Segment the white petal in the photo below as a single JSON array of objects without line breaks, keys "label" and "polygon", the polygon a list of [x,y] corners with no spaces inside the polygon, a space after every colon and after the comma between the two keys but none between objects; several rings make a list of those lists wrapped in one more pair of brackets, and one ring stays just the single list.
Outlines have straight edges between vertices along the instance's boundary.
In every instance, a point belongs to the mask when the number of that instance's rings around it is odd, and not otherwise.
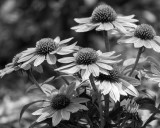
[{"label": "white petal", "polygon": [[84,73],[83,75],[82,73],[82,79],[84,80],[89,79],[90,74],[91,74],[87,68]]},{"label": "white petal", "polygon": [[160,36],[155,36],[154,39],[159,45],[160,43]]},{"label": "white petal", "polygon": [[89,17],[85,18],[76,18],[74,19],[76,22],[81,24],[82,23],[89,23],[91,20],[91,18]]},{"label": "white petal", "polygon": [[61,111],[62,118],[65,120],[69,120],[70,118],[70,112],[66,111],[63,109]]},{"label": "white petal", "polygon": [[46,59],[48,63],[52,65],[56,63],[57,58],[56,57],[54,54],[47,54]]},{"label": "white petal", "polygon": [[119,80],[122,82],[122,89],[129,94],[133,96],[137,97],[139,94],[136,88],[132,85],[126,81],[122,79]]},{"label": "white petal", "polygon": [[150,45],[152,46],[153,50],[157,51],[155,52],[160,52],[160,47],[156,42],[152,41],[150,41]]},{"label": "white petal", "polygon": [[38,56],[36,60],[34,62],[34,66],[38,66],[39,65],[45,60],[45,56]]},{"label": "white petal", "polygon": [[148,48],[152,48],[150,44],[150,41],[146,41],[148,40],[144,41],[144,39],[142,42],[145,47]]},{"label": "white petal", "polygon": [[102,22],[96,29],[97,31],[101,31],[105,30],[104,24]]},{"label": "white petal", "polygon": [[73,39],[73,38],[74,37],[70,38],[60,41],[59,44],[63,44],[67,43]]},{"label": "white petal", "polygon": [[143,43],[141,42],[142,40],[137,38],[137,40],[134,44],[135,49],[136,48],[139,48],[143,46]]},{"label": "white petal", "polygon": [[97,62],[96,64],[102,68],[104,69],[111,70],[113,69],[111,66],[101,62]]},{"label": "white petal", "polygon": [[116,21],[111,22],[114,24],[115,28],[119,29],[121,32],[126,33],[127,33],[126,29],[119,23]]},{"label": "white petal", "polygon": [[106,31],[111,30],[115,27],[109,22],[108,23],[104,23],[104,27]]},{"label": "white petal", "polygon": [[97,65],[95,64],[91,64],[93,65],[88,65],[88,69],[90,72],[91,73],[95,76],[99,76],[99,69]]},{"label": "white petal", "polygon": [[70,63],[76,60],[75,59],[74,57],[65,57],[57,60],[59,61],[57,62],[64,63]]},{"label": "white petal", "polygon": [[117,87],[112,83],[111,82],[112,88],[109,94],[110,94],[111,98],[116,102],[120,100],[120,95]]},{"label": "white petal", "polygon": [[74,63],[70,63],[72,64],[69,64],[65,66],[63,66],[59,68],[55,69],[57,71],[67,69],[71,67],[76,66],[76,64]]},{"label": "white petal", "polygon": [[65,70],[62,70],[60,71],[68,74],[73,74],[79,71],[80,69],[76,66],[72,66],[74,67],[71,67]]},{"label": "white petal", "polygon": [[59,124],[62,119],[61,111],[60,110],[56,112],[55,112],[52,117],[52,125],[55,126]]},{"label": "white petal", "polygon": [[34,56],[34,54],[30,54],[30,55],[22,57],[20,57],[20,60],[19,58],[18,63],[26,61],[30,59]]},{"label": "white petal", "polygon": [[60,41],[60,37],[56,37],[54,40],[54,41],[57,45]]},{"label": "white petal", "polygon": [[100,88],[103,88],[102,92],[105,96],[107,94],[111,91],[112,87],[113,86],[109,83],[111,82],[107,82],[103,81],[100,86],[103,86]]}]

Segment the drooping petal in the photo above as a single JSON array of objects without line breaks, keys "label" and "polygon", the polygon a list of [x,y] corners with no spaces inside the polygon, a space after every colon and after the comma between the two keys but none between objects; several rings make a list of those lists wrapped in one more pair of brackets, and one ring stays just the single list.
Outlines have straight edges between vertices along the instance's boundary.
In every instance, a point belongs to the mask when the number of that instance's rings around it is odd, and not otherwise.
[{"label": "drooping petal", "polygon": [[112,22],[115,27],[116,28],[120,30],[121,32],[126,33],[127,33],[126,29],[119,23],[116,21],[114,21]]},{"label": "drooping petal", "polygon": [[70,112],[66,111],[64,110],[66,109],[62,109],[61,112],[62,118],[65,120],[69,120],[70,118]]},{"label": "drooping petal", "polygon": [[78,23],[82,24],[83,23],[89,23],[91,21],[91,17],[86,17],[88,18],[75,18],[74,20]]},{"label": "drooping petal", "polygon": [[90,72],[91,73],[95,76],[99,76],[99,69],[97,65],[95,64],[91,64],[93,65],[88,65],[88,69]]},{"label": "drooping petal", "polygon": [[160,52],[160,47],[156,42],[152,41],[150,41],[150,44],[154,51],[155,50],[156,52]]},{"label": "drooping petal", "polygon": [[139,48],[143,46],[143,42],[142,44],[141,39],[138,39],[138,37],[134,44],[134,45],[135,48]]},{"label": "drooping petal", "polygon": [[36,122],[40,122],[46,119],[50,116],[50,113],[44,113],[40,116],[39,117],[36,121]]},{"label": "drooping petal", "polygon": [[119,80],[122,82],[122,89],[129,94],[133,96],[137,97],[139,94],[136,88],[132,85],[126,81],[122,79]]},{"label": "drooping petal", "polygon": [[74,57],[65,57],[57,60],[59,61],[57,62],[64,63],[70,63],[76,60],[75,59]]},{"label": "drooping petal", "polygon": [[57,45],[60,41],[60,37],[59,36],[55,38],[54,41]]},{"label": "drooping petal", "polygon": [[63,66],[59,68],[55,69],[56,71],[63,70],[67,69],[71,67],[76,66],[76,64],[75,63],[71,63],[65,66]]},{"label": "drooping petal", "polygon": [[150,44],[150,41],[145,40],[145,41],[140,42],[144,44],[143,45],[147,48],[152,48]]},{"label": "drooping petal", "polygon": [[109,95],[110,93],[111,98],[116,102],[120,100],[120,95],[117,87],[112,83],[111,82],[112,88],[112,90],[111,88]]},{"label": "drooping petal", "polygon": [[20,57],[20,60],[19,58],[18,63],[20,63],[26,61],[30,59],[34,56],[34,54],[30,54],[30,55],[24,57]]},{"label": "drooping petal", "polygon": [[104,23],[104,29],[107,31],[111,30],[115,27],[109,22],[108,23]]},{"label": "drooping petal", "polygon": [[97,62],[96,64],[102,68],[104,69],[111,70],[113,69],[111,66],[101,62]]},{"label": "drooping petal", "polygon": [[67,43],[73,39],[73,37],[66,39],[59,42],[60,45]]},{"label": "drooping petal", "polygon": [[73,113],[77,112],[81,107],[80,108],[79,104],[76,104],[72,103],[67,107],[66,106],[65,110]]},{"label": "drooping petal", "polygon": [[112,87],[111,83],[106,81],[103,81],[100,86],[100,90],[101,89],[103,94],[105,95],[109,93],[111,91]]},{"label": "drooping petal", "polygon": [[56,63],[57,58],[56,57],[54,54],[47,54],[46,59],[48,63],[52,65]]},{"label": "drooping petal", "polygon": [[38,66],[39,65],[45,60],[45,56],[38,56],[36,60],[34,62],[34,66]]},{"label": "drooping petal", "polygon": [[55,112],[52,117],[52,125],[55,126],[59,124],[62,119],[61,110],[60,110],[56,112]]}]

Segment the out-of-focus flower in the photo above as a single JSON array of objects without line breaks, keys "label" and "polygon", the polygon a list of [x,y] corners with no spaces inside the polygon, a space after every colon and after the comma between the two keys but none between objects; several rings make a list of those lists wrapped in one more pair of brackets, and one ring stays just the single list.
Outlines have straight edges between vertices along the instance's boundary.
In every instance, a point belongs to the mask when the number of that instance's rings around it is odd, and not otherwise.
[{"label": "out-of-focus flower", "polygon": [[73,54],[73,57],[65,57],[58,60],[58,62],[64,63],[68,63],[68,65],[60,67],[61,68],[55,69],[58,71],[64,72],[69,74],[73,74],[80,71],[81,73],[82,79],[84,80],[88,79],[91,73],[95,76],[99,76],[99,73],[109,74],[107,70],[112,70],[113,68],[109,65],[114,64],[119,62],[122,60],[112,60],[118,57],[120,55],[115,56],[111,56],[115,53],[114,51],[110,52],[103,53],[100,51],[95,51],[94,49],[90,48],[83,48],[78,51],[78,52]]},{"label": "out-of-focus flower", "polygon": [[66,85],[61,87],[59,90],[55,89],[48,91],[48,93],[51,92],[51,93],[47,95],[44,99],[44,103],[41,108],[31,114],[36,115],[40,115],[36,122],[40,122],[48,118],[52,118],[52,125],[55,126],[59,124],[61,120],[69,120],[70,118],[70,113],[74,113],[80,110],[88,110],[88,108],[84,105],[81,104],[89,101],[89,99],[76,97],[75,90],[75,84],[71,84],[67,86]]},{"label": "out-of-focus flower", "polygon": [[125,95],[129,94],[133,96],[137,97],[139,94],[137,90],[133,85],[139,85],[140,83],[139,81],[131,77],[123,75],[123,73],[118,68],[114,67],[114,69],[109,71],[108,70],[109,74],[108,75],[104,74],[101,74],[97,77],[95,77],[95,83],[99,91],[100,90],[104,95],[109,94],[112,99],[116,102],[120,100],[120,95]]},{"label": "out-of-focus flower", "polygon": [[156,33],[152,26],[151,26],[147,24],[142,24],[138,26],[137,27],[133,32],[127,33],[126,32],[126,36],[123,37],[117,42],[122,43],[133,43],[135,48],[139,48],[144,46],[146,48],[151,49],[151,47],[154,51],[159,52],[160,52],[160,37],[156,35]]},{"label": "out-of-focus flower", "polygon": [[98,6],[93,10],[91,17],[85,18],[77,18],[73,19],[80,25],[70,28],[78,32],[86,32],[91,30],[96,29],[96,31],[107,31],[115,29],[121,32],[125,33],[127,32],[125,27],[136,28],[134,27],[138,26],[133,23],[139,21],[135,19],[133,19],[134,15],[127,16],[123,16],[117,15],[117,14],[114,9],[110,6],[106,4],[102,4]]},{"label": "out-of-focus flower", "polygon": [[28,48],[27,50],[23,51],[21,56],[19,60],[18,59],[19,64],[21,62],[23,62],[22,66],[21,66],[22,68],[28,64],[33,63],[34,63],[34,66],[38,66],[39,65],[46,60],[50,64],[55,64],[57,60],[55,54],[64,55],[72,53],[74,50],[76,43],[72,44],[73,45],[66,46],[65,43],[67,43],[74,38],[71,38],[60,41],[60,38],[58,37],[57,36],[54,40],[50,38],[44,38],[40,40],[36,43],[36,47],[34,48]]},{"label": "out-of-focus flower", "polygon": [[[4,69],[0,70],[0,77],[3,77],[4,75],[12,73],[13,71],[17,71],[21,69],[21,67],[22,63],[18,63],[18,61],[22,54],[20,53],[18,53],[12,60],[12,62],[6,65]],[[22,70],[28,70],[32,67],[30,66],[32,65],[28,64],[24,66]]]}]

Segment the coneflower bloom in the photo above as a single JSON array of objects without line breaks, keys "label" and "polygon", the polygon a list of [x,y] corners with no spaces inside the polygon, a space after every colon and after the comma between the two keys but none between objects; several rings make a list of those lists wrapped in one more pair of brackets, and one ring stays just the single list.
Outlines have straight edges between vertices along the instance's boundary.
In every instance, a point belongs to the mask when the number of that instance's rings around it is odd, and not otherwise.
[{"label": "coneflower bloom", "polygon": [[109,73],[108,75],[104,74],[101,74],[97,77],[95,77],[95,83],[99,91],[101,91],[103,95],[109,94],[110,96],[115,102],[120,101],[120,95],[127,95],[127,94],[137,97],[139,94],[137,90],[133,85],[132,82],[133,82],[135,86],[135,83],[139,84],[141,83],[136,81],[139,81],[131,77],[125,76],[117,69],[115,68],[112,70],[108,71]]},{"label": "coneflower bloom", "polygon": [[138,26],[137,26],[134,31],[130,33],[126,33],[126,36],[123,37],[117,42],[122,43],[133,43],[135,48],[146,47],[144,48],[152,49],[157,52],[160,52],[160,37],[156,35],[156,33],[153,27],[147,24],[142,24]]},{"label": "coneflower bloom", "polygon": [[65,57],[58,60],[58,62],[63,63],[68,63],[68,65],[60,67],[61,68],[55,69],[58,71],[64,72],[69,74],[73,74],[78,72],[80,71],[82,79],[84,80],[88,79],[91,73],[95,76],[99,76],[99,74],[100,72],[106,74],[108,74],[107,70],[111,70],[113,69],[111,65],[112,64],[114,64],[119,62],[122,60],[112,60],[118,57],[120,55],[115,56],[111,56],[116,52],[110,52],[102,53],[101,51],[97,51],[91,48],[83,48],[78,51],[78,52],[73,54],[73,57]]},{"label": "coneflower bloom", "polygon": [[[21,69],[21,67],[22,63],[18,63],[18,61],[22,54],[20,53],[18,54],[13,58],[11,63],[7,64],[4,69],[0,70],[0,77],[3,77],[4,75],[12,73],[13,71],[17,71]],[[27,70],[31,68],[31,65],[29,64],[27,65],[25,65],[22,70]]]},{"label": "coneflower bloom", "polygon": [[117,15],[116,11],[110,6],[106,4],[102,4],[98,6],[93,10],[91,17],[83,18],[77,18],[73,19],[80,25],[70,28],[78,32],[86,32],[91,30],[96,29],[96,31],[107,31],[115,29],[121,32],[126,33],[126,31],[125,27],[135,28],[136,26],[137,25],[133,24],[139,20],[133,19],[134,15],[127,16],[123,16]]},{"label": "coneflower bloom", "polygon": [[22,67],[28,64],[33,63],[35,67],[36,66],[40,65],[40,64],[45,61],[46,59],[49,64],[55,64],[57,60],[55,54],[63,55],[72,53],[74,50],[76,43],[72,44],[73,45],[66,46],[65,43],[67,43],[71,40],[73,39],[71,38],[64,40],[60,41],[60,39],[61,38],[57,37],[53,40],[52,38],[44,38],[40,40],[36,43],[36,47],[34,48],[29,48],[26,50],[22,52],[22,55],[18,61],[19,63],[22,62],[23,62],[23,63]]},{"label": "coneflower bloom", "polygon": [[80,104],[83,103],[85,103],[89,101],[89,99],[84,98],[76,97],[75,92],[75,84],[72,84],[68,86],[62,86],[59,90],[55,89],[50,91],[48,91],[48,93],[51,92],[51,93],[47,95],[44,99],[44,103],[41,108],[34,112],[33,115],[39,115],[38,120],[37,118],[36,122],[40,122],[48,118],[52,118],[52,125],[55,126],[59,124],[61,120],[69,120],[70,118],[70,113],[74,113],[80,110],[88,110],[88,108],[84,105]]}]

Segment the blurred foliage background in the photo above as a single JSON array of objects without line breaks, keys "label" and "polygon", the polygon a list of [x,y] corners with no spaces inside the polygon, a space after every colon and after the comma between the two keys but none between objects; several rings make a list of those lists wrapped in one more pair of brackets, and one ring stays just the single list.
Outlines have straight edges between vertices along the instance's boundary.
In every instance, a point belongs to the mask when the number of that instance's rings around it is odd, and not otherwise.
[{"label": "blurred foliage background", "polygon": [[[102,36],[102,33],[100,33],[93,31],[85,33],[77,33],[71,30],[71,27],[76,25],[73,19],[83,17],[89,17],[96,5],[104,2],[112,6],[116,10],[118,14],[127,15],[135,14],[137,19],[139,19],[140,23],[147,23],[152,25],[155,29],[158,36],[160,33],[160,0],[1,0],[0,3],[0,69],[4,68],[7,63],[11,62],[12,58],[19,52],[29,47],[34,47],[37,41],[46,37],[54,38],[59,35],[63,39],[71,37],[74,37],[74,41],[78,41],[78,45],[83,46],[92,47],[96,49],[100,49],[104,52],[104,44]],[[28,78],[17,73],[13,73],[5,76],[3,79],[0,79],[0,128],[26,128],[31,122],[32,118],[24,120],[21,125],[18,124],[18,120],[19,113],[23,105],[35,99],[25,93],[26,88],[29,87]],[[125,58],[135,57],[137,53],[137,49],[133,49],[132,45],[117,45],[116,40],[119,38],[110,36],[110,38],[112,49],[117,51],[121,53],[123,50],[122,56]],[[154,55],[159,59],[159,55],[151,50],[147,50],[144,56],[149,54]],[[53,75],[52,71],[45,66],[44,65],[46,76]],[[43,77],[38,74],[37,79],[43,79]],[[157,86],[153,86],[152,89],[157,91]],[[27,118],[30,114],[24,116]]]}]

